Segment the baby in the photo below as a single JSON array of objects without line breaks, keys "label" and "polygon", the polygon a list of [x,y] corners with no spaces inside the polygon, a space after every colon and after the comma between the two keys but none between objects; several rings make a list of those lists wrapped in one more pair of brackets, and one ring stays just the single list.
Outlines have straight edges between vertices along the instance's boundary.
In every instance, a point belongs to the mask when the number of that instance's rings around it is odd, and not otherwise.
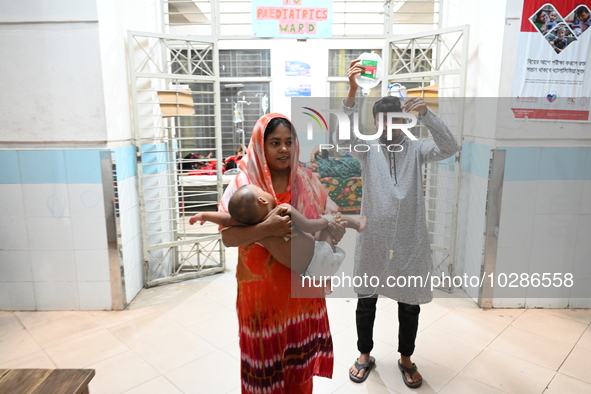
[{"label": "baby", "polygon": [[[317,219],[308,219],[288,204],[282,204],[279,206],[285,209],[284,214],[290,215],[295,226],[305,233],[292,239],[292,250],[297,250],[297,253],[292,253],[291,269],[304,276],[313,276],[317,277],[332,276],[339,268],[345,256],[345,252],[333,244],[332,238],[326,229],[330,221],[344,222],[346,228],[353,228],[360,232],[364,231],[368,220],[363,216],[357,219],[337,213],[325,215]],[[189,219],[189,223],[192,225],[199,221],[202,225],[206,220],[222,226],[237,226],[254,225],[263,221],[275,207],[275,201],[271,194],[254,185],[250,184],[243,186],[236,191],[229,201],[228,208],[229,213],[219,212],[206,212],[198,213]],[[309,233],[314,233],[320,231],[317,242]]]},{"label": "baby", "polygon": [[557,22],[558,16],[556,12],[550,12],[549,16],[550,22],[549,21],[546,25],[546,30],[549,31],[550,31],[557,25],[558,21]]}]

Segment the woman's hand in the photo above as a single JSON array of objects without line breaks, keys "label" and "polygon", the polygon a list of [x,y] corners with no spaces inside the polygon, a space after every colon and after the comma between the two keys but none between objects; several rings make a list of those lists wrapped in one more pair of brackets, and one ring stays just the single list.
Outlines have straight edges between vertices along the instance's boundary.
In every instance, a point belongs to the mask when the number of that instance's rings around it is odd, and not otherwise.
[{"label": "woman's hand", "polygon": [[291,211],[291,207],[281,204],[272,210],[264,221],[265,229],[267,236],[280,236],[286,238],[292,238],[292,223],[291,218],[289,215]]},{"label": "woman's hand", "polygon": [[345,221],[339,223],[332,221],[328,224],[327,230],[332,238],[333,240],[333,244],[338,244],[344,235],[346,230],[344,226],[348,223]]}]

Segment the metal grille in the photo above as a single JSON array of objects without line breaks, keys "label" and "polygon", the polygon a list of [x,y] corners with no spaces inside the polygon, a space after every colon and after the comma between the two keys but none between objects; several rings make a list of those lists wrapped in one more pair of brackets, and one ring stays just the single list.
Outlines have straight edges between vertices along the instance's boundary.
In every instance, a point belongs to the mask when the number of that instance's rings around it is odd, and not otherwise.
[{"label": "metal grille", "polygon": [[[406,37],[389,42],[389,65],[387,79],[389,84],[399,83],[409,88],[425,88],[419,93],[450,129],[460,144],[462,140],[463,98],[465,94],[465,67],[467,60],[467,27],[440,30],[429,34],[419,34]],[[431,246],[434,266],[433,275],[443,274],[453,275],[456,256],[457,219],[460,177],[459,152],[455,157],[435,163],[429,163],[423,166],[424,190],[428,228],[431,238]],[[413,128],[413,133],[419,137],[428,138],[429,132],[423,125]],[[437,97],[430,97],[428,90],[437,92]],[[442,289],[452,291],[452,286]]]},{"label": "metal grille", "polygon": [[270,50],[220,50],[220,75],[222,78],[227,77],[271,77]]},{"label": "metal grille", "polygon": [[[219,104],[220,99],[216,49],[212,42],[165,35],[129,32],[129,53],[134,113],[134,138],[138,153],[138,185],[140,196],[140,216],[142,228],[143,254],[147,286],[219,272],[225,270],[225,257],[220,235],[216,233],[205,233],[188,226],[190,211],[215,207],[222,194],[221,159],[221,132]],[[205,172],[208,165],[209,181],[196,186],[188,181]],[[189,153],[199,154],[198,158],[186,158]],[[214,158],[205,158],[210,151]]]}]

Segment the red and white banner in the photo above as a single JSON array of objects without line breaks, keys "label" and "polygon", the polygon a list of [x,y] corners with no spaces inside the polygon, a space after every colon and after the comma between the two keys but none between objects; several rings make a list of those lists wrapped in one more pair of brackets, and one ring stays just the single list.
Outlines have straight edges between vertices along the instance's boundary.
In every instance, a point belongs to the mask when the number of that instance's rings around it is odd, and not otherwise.
[{"label": "red and white banner", "polygon": [[591,0],[557,0],[550,2],[542,0],[525,0],[522,15],[513,92],[512,110],[516,119],[527,118],[531,119],[587,122],[591,120],[590,116],[591,74]]}]

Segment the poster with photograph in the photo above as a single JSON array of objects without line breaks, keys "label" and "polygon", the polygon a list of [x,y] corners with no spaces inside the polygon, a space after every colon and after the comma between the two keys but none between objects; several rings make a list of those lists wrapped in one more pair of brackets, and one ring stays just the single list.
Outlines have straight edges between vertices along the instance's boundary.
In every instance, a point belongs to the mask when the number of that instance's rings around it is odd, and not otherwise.
[{"label": "poster with photograph", "polygon": [[525,0],[523,10],[519,37],[513,93],[512,109],[516,119],[556,120],[586,122],[590,121],[591,72],[587,71],[591,62],[591,14],[590,9],[591,0],[556,0],[550,3],[542,0]]}]

